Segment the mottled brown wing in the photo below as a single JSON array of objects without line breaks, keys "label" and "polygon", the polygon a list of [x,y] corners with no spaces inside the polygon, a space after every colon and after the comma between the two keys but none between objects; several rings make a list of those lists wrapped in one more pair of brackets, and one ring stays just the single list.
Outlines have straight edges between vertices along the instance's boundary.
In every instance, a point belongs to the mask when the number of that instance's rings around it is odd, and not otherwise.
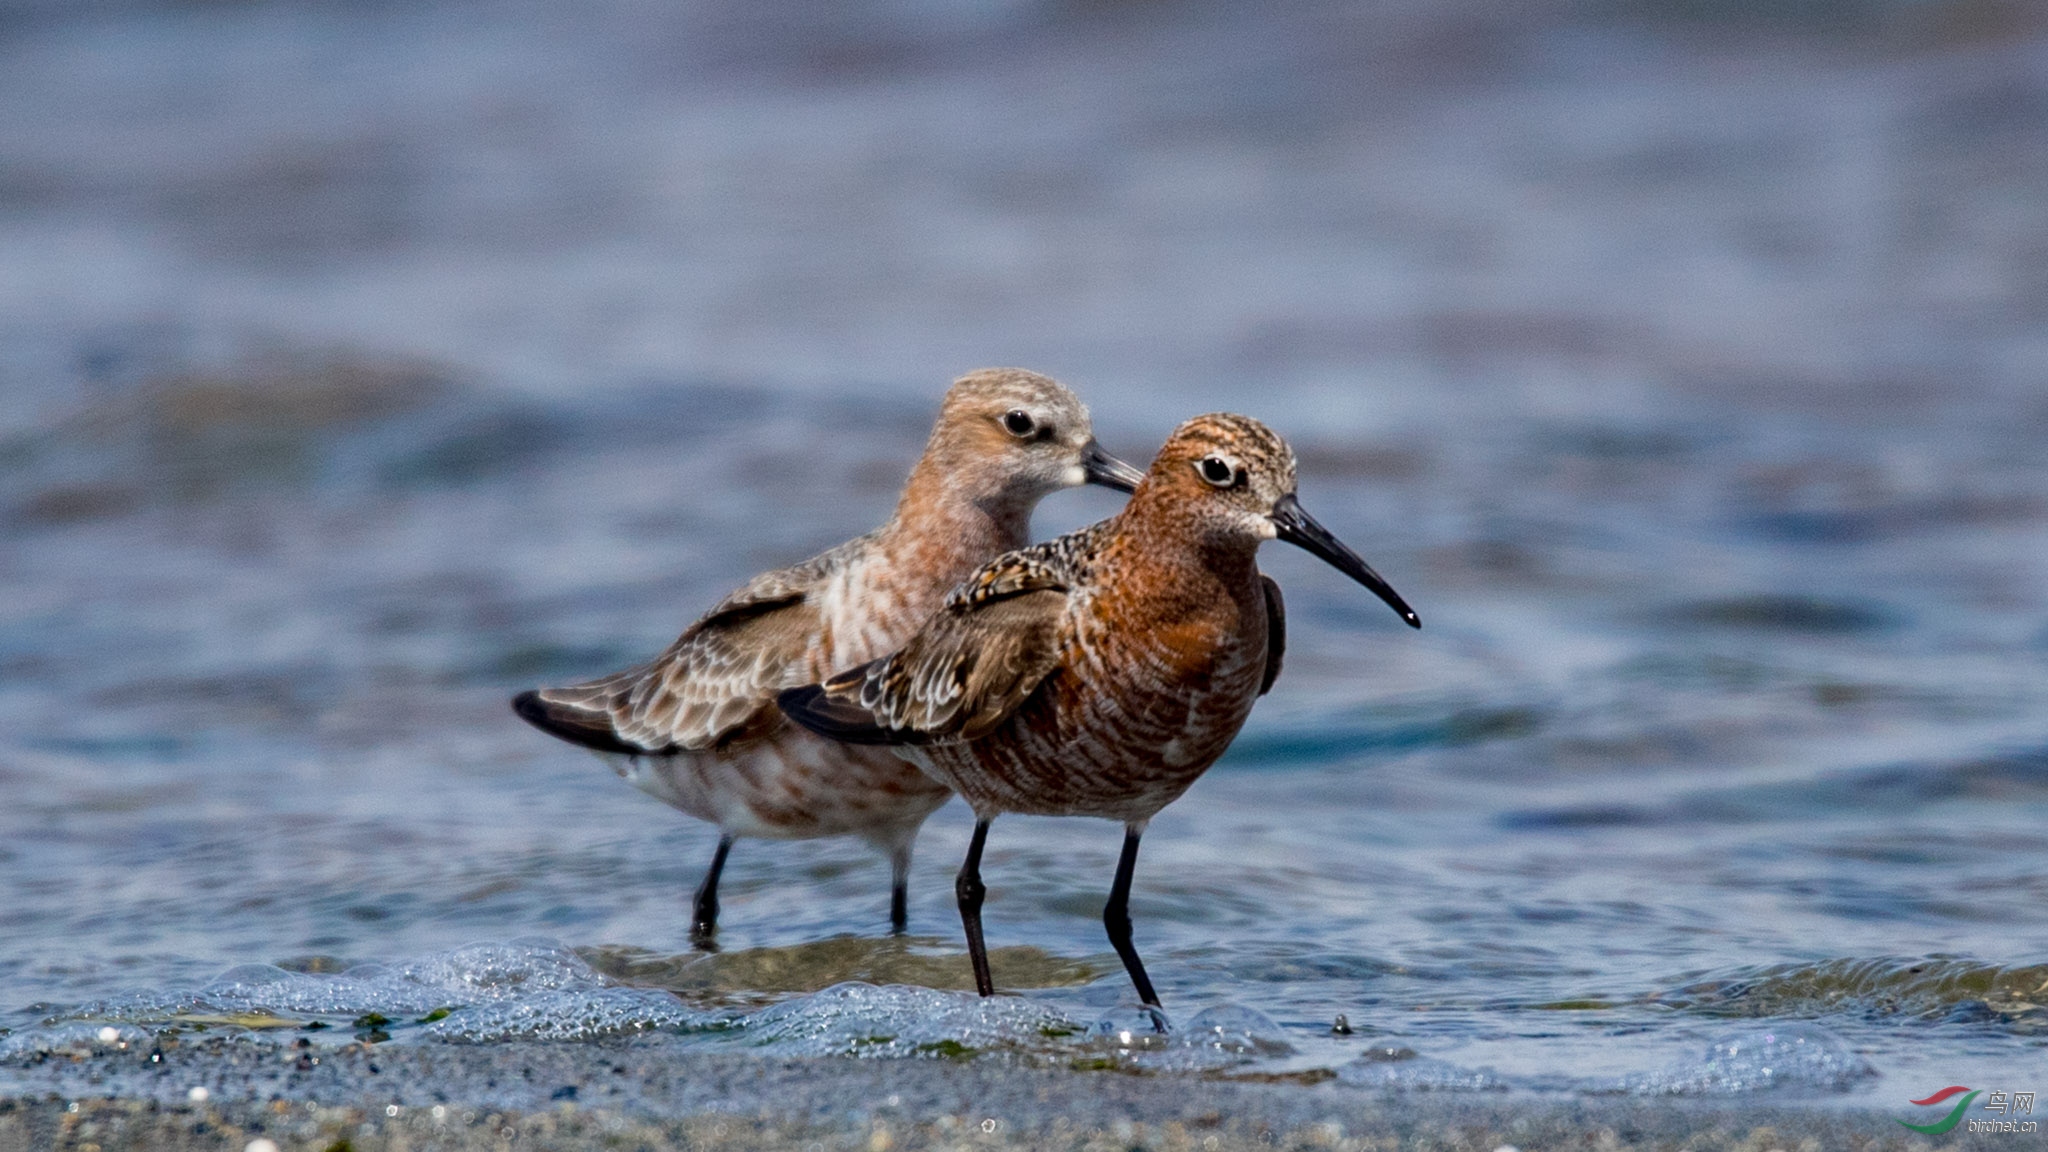
[{"label": "mottled brown wing", "polygon": [[1060,565],[1048,562],[1043,545],[997,558],[956,589],[945,604],[899,652],[838,675],[821,684],[782,692],[779,701],[784,712],[818,733],[853,743],[918,744],[976,739],[1007,719],[1059,663],[1059,631],[1067,594]]},{"label": "mottled brown wing", "polygon": [[937,614],[900,652],[870,667],[859,688],[859,702],[882,729],[919,734],[922,742],[953,739],[972,740],[994,729],[1018,707],[1058,663],[1058,630],[1066,599],[1064,591],[1039,589]]},{"label": "mottled brown wing", "polygon": [[1267,624],[1267,658],[1259,693],[1261,697],[1269,692],[1281,671],[1286,643],[1286,626],[1284,602],[1279,585],[1273,578],[1262,573],[1261,578]]},{"label": "mottled brown wing", "polygon": [[612,707],[615,727],[621,738],[636,744],[699,751],[765,732],[775,724],[774,694],[781,689],[810,677],[805,660],[818,635],[818,613],[800,594],[783,600],[727,609],[692,626]]},{"label": "mottled brown wing", "polygon": [[519,697],[514,706],[529,720],[561,737],[601,750],[659,754],[710,749],[768,731],[776,724],[775,693],[811,677],[806,658],[818,639],[819,617],[807,594],[842,565],[857,541],[803,563],[764,574],[729,596],[685,631],[669,649],[648,665],[580,685],[542,690]]}]

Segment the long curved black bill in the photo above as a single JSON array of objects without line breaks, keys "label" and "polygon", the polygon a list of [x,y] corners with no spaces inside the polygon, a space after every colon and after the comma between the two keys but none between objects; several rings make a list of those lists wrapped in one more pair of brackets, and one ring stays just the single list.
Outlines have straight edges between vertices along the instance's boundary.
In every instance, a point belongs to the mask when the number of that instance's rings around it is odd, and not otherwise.
[{"label": "long curved black bill", "polygon": [[1307,550],[1371,590],[1398,613],[1412,628],[1421,628],[1419,617],[1383,578],[1352,550],[1340,541],[1302,508],[1292,493],[1277,501],[1270,516],[1277,529],[1278,538]]},{"label": "long curved black bill", "polygon": [[1144,472],[1104,451],[1092,438],[1082,450],[1082,461],[1086,482],[1103,486],[1130,494],[1144,477]]}]

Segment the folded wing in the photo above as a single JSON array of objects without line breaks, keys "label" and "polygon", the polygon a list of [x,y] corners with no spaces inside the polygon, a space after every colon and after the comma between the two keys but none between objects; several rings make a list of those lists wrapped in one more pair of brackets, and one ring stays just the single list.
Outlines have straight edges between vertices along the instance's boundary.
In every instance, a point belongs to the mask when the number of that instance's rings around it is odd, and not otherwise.
[{"label": "folded wing", "polygon": [[1281,671],[1286,643],[1286,626],[1284,602],[1279,585],[1268,575],[1262,573],[1260,577],[1267,620],[1267,658],[1259,692],[1260,696],[1268,694]]},{"label": "folded wing", "polygon": [[1010,717],[1060,663],[1060,625],[1066,608],[1068,582],[1055,541],[997,558],[956,589],[945,604],[900,651],[814,685],[783,691],[777,701],[791,718],[821,735],[851,743],[912,745],[972,740],[992,731]]},{"label": "folded wing", "polygon": [[661,755],[726,747],[767,733],[780,721],[773,702],[776,692],[813,674],[805,663],[821,628],[820,614],[808,595],[839,568],[857,541],[795,566],[763,574],[721,602],[683,633],[660,657],[647,665],[583,684],[521,693],[512,704],[526,720],[558,737],[602,752]]}]

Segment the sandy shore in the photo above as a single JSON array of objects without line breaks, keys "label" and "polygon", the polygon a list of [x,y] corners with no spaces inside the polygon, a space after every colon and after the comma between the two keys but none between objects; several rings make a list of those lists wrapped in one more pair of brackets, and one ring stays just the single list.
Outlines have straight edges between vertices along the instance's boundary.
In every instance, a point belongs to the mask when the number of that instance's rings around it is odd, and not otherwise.
[{"label": "sandy shore", "polygon": [[739,1055],[678,1055],[658,1045],[355,1046],[317,1053],[222,1041],[185,1045],[152,1061],[148,1053],[51,1057],[0,1071],[0,1150],[245,1149],[261,1139],[287,1150],[518,1149],[1009,1149],[1446,1149],[1739,1149],[1752,1152],[1929,1147],[1882,1112],[1833,1104],[1364,1091],[1337,1083],[1093,1072],[943,1060],[772,1060]]},{"label": "sandy shore", "polygon": [[[0,1102],[0,1149],[131,1150],[245,1150],[266,1139],[282,1150],[373,1152],[438,1149],[635,1149],[834,1150],[1012,1149],[1137,1150],[1403,1149],[1490,1152],[1505,1146],[1530,1149],[1682,1149],[1686,1152],[1918,1148],[1931,1146],[1880,1117],[1741,1110],[1658,1112],[1642,1107],[1537,1106],[1476,1109],[1433,1102],[1400,1102],[1344,1108],[1348,1120],[1280,1128],[1234,1118],[1074,1124],[1056,1116],[1031,1129],[986,1131],[949,1117],[933,1121],[812,1123],[709,1115],[659,1121],[567,1106],[546,1113],[461,1113],[439,1122],[426,1113],[389,1117],[376,1110],[245,1103],[218,1107],[165,1108],[139,1101],[87,1101],[72,1113],[64,1102]],[[1439,1118],[1396,1120],[1394,1112],[1448,1112]]]}]

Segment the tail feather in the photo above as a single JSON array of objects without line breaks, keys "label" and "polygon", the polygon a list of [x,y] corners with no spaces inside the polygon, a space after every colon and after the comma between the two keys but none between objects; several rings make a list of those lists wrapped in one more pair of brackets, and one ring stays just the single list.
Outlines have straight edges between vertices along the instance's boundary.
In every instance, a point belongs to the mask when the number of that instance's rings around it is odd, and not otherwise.
[{"label": "tail feather", "polygon": [[546,699],[540,690],[529,690],[516,695],[511,702],[513,710],[523,719],[542,731],[568,742],[599,752],[634,756],[666,753],[671,749],[650,749],[621,739],[614,729],[609,710],[584,707]]}]

